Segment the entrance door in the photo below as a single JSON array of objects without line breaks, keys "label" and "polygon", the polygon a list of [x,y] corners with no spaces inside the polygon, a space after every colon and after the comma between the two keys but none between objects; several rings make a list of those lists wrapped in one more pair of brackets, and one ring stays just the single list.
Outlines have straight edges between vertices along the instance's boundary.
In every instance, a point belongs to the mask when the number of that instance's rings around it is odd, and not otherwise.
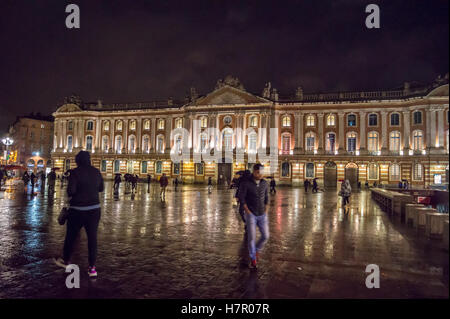
[{"label": "entrance door", "polygon": [[337,184],[337,165],[333,162],[328,162],[325,164],[324,177],[324,187],[329,188],[336,188]]},{"label": "entrance door", "polygon": [[229,185],[231,181],[232,164],[230,163],[219,163],[218,166],[218,184],[221,185],[225,185],[225,181],[227,185]]},{"label": "entrance door", "polygon": [[357,165],[353,163],[350,163],[346,166],[345,171],[345,177],[346,181],[348,179],[352,188],[353,189],[357,189],[358,183],[358,169]]}]

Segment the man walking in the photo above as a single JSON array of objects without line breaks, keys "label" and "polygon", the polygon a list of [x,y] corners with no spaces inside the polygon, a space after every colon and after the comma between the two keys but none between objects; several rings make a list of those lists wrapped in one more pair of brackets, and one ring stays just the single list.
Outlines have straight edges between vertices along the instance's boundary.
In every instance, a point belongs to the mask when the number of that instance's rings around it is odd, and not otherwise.
[{"label": "man walking", "polygon": [[308,188],[310,183],[308,179],[305,179],[304,184],[305,193],[309,192],[308,191]]},{"label": "man walking", "polygon": [[89,266],[88,273],[89,277],[96,277],[97,273],[95,265],[97,254],[97,231],[101,214],[99,196],[99,192],[103,192],[104,188],[104,184],[102,176],[99,170],[91,165],[90,154],[85,151],[80,151],[76,156],[75,160],[78,167],[73,170],[69,176],[67,191],[68,196],[71,197],[67,220],[67,229],[63,252],[63,258],[56,259],[55,262],[58,266],[65,267],[70,264],[70,258],[72,254],[74,244],[81,228],[84,227],[86,231],[88,240],[88,246]]},{"label": "man walking", "polygon": [[160,193],[161,199],[165,200],[166,187],[168,186],[168,179],[165,173],[164,172],[160,178],[160,183],[161,191]]},{"label": "man walking", "polygon": [[313,184],[312,193],[317,193],[318,191],[318,187],[317,178],[314,178],[313,180]]},{"label": "man walking", "polygon": [[270,192],[272,195],[272,192],[276,194],[276,188],[275,190],[276,184],[276,182],[274,177],[273,176],[270,182]]},{"label": "man walking", "polygon": [[150,174],[147,174],[147,185],[148,183],[147,193],[150,193],[150,188],[151,180],[152,178]]},{"label": "man walking", "polygon": [[48,189],[48,193],[49,195],[54,193],[55,187],[56,178],[56,174],[54,169],[52,169],[50,173],[48,175],[48,182],[49,186]]},{"label": "man walking", "polygon": [[[250,178],[241,181],[239,187],[239,200],[245,211],[245,218],[247,222],[248,242],[250,261],[250,268],[256,269],[259,252],[264,246],[269,237],[268,219],[267,215],[268,209],[268,190],[269,186],[266,180],[263,179],[263,165],[259,164],[255,164],[253,168],[253,173]],[[261,238],[256,243],[256,225],[261,233]]]},{"label": "man walking", "polygon": [[212,179],[211,175],[208,179],[208,194],[211,194],[212,190]]}]

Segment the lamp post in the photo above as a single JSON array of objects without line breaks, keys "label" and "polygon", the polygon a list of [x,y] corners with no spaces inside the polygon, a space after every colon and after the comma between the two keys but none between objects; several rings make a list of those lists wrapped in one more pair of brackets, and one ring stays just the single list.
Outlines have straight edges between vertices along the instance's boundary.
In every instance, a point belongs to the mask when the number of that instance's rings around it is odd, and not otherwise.
[{"label": "lamp post", "polygon": [[14,142],[14,140],[9,137],[6,137],[2,139],[2,143],[6,146],[6,150],[4,155],[4,159],[7,165],[7,156],[9,148],[9,146],[13,144]]}]

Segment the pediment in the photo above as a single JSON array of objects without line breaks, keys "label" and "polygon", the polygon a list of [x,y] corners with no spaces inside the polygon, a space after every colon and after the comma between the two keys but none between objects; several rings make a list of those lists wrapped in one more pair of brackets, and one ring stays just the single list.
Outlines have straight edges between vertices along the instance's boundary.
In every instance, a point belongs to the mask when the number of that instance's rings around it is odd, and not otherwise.
[{"label": "pediment", "polygon": [[196,101],[193,105],[199,105],[197,106],[208,105],[221,105],[244,104],[266,103],[270,102],[270,101],[260,97],[239,89],[231,87],[226,85],[212,92],[206,96]]},{"label": "pediment", "polygon": [[65,104],[63,105],[57,109],[56,113],[73,112],[77,112],[82,111],[80,107],[78,105],[74,104]]},{"label": "pediment", "polygon": [[430,97],[448,97],[449,95],[449,85],[447,84],[438,87],[431,91],[427,96]]}]

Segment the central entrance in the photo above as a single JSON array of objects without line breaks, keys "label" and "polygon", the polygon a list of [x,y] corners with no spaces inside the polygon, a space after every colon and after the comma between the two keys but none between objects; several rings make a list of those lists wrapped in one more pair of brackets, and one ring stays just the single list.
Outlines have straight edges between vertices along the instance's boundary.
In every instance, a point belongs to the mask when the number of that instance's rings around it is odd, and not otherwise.
[{"label": "central entrance", "polygon": [[231,181],[232,165],[231,163],[218,163],[218,174],[217,179],[218,177],[218,185],[229,185]]},{"label": "central entrance", "polygon": [[333,162],[330,161],[325,164],[324,177],[324,187],[327,188],[336,188],[337,186],[337,165]]},{"label": "central entrance", "polygon": [[358,166],[354,163],[348,163],[346,167],[345,168],[345,179],[349,180],[351,187],[356,190],[357,189],[358,181]]}]

